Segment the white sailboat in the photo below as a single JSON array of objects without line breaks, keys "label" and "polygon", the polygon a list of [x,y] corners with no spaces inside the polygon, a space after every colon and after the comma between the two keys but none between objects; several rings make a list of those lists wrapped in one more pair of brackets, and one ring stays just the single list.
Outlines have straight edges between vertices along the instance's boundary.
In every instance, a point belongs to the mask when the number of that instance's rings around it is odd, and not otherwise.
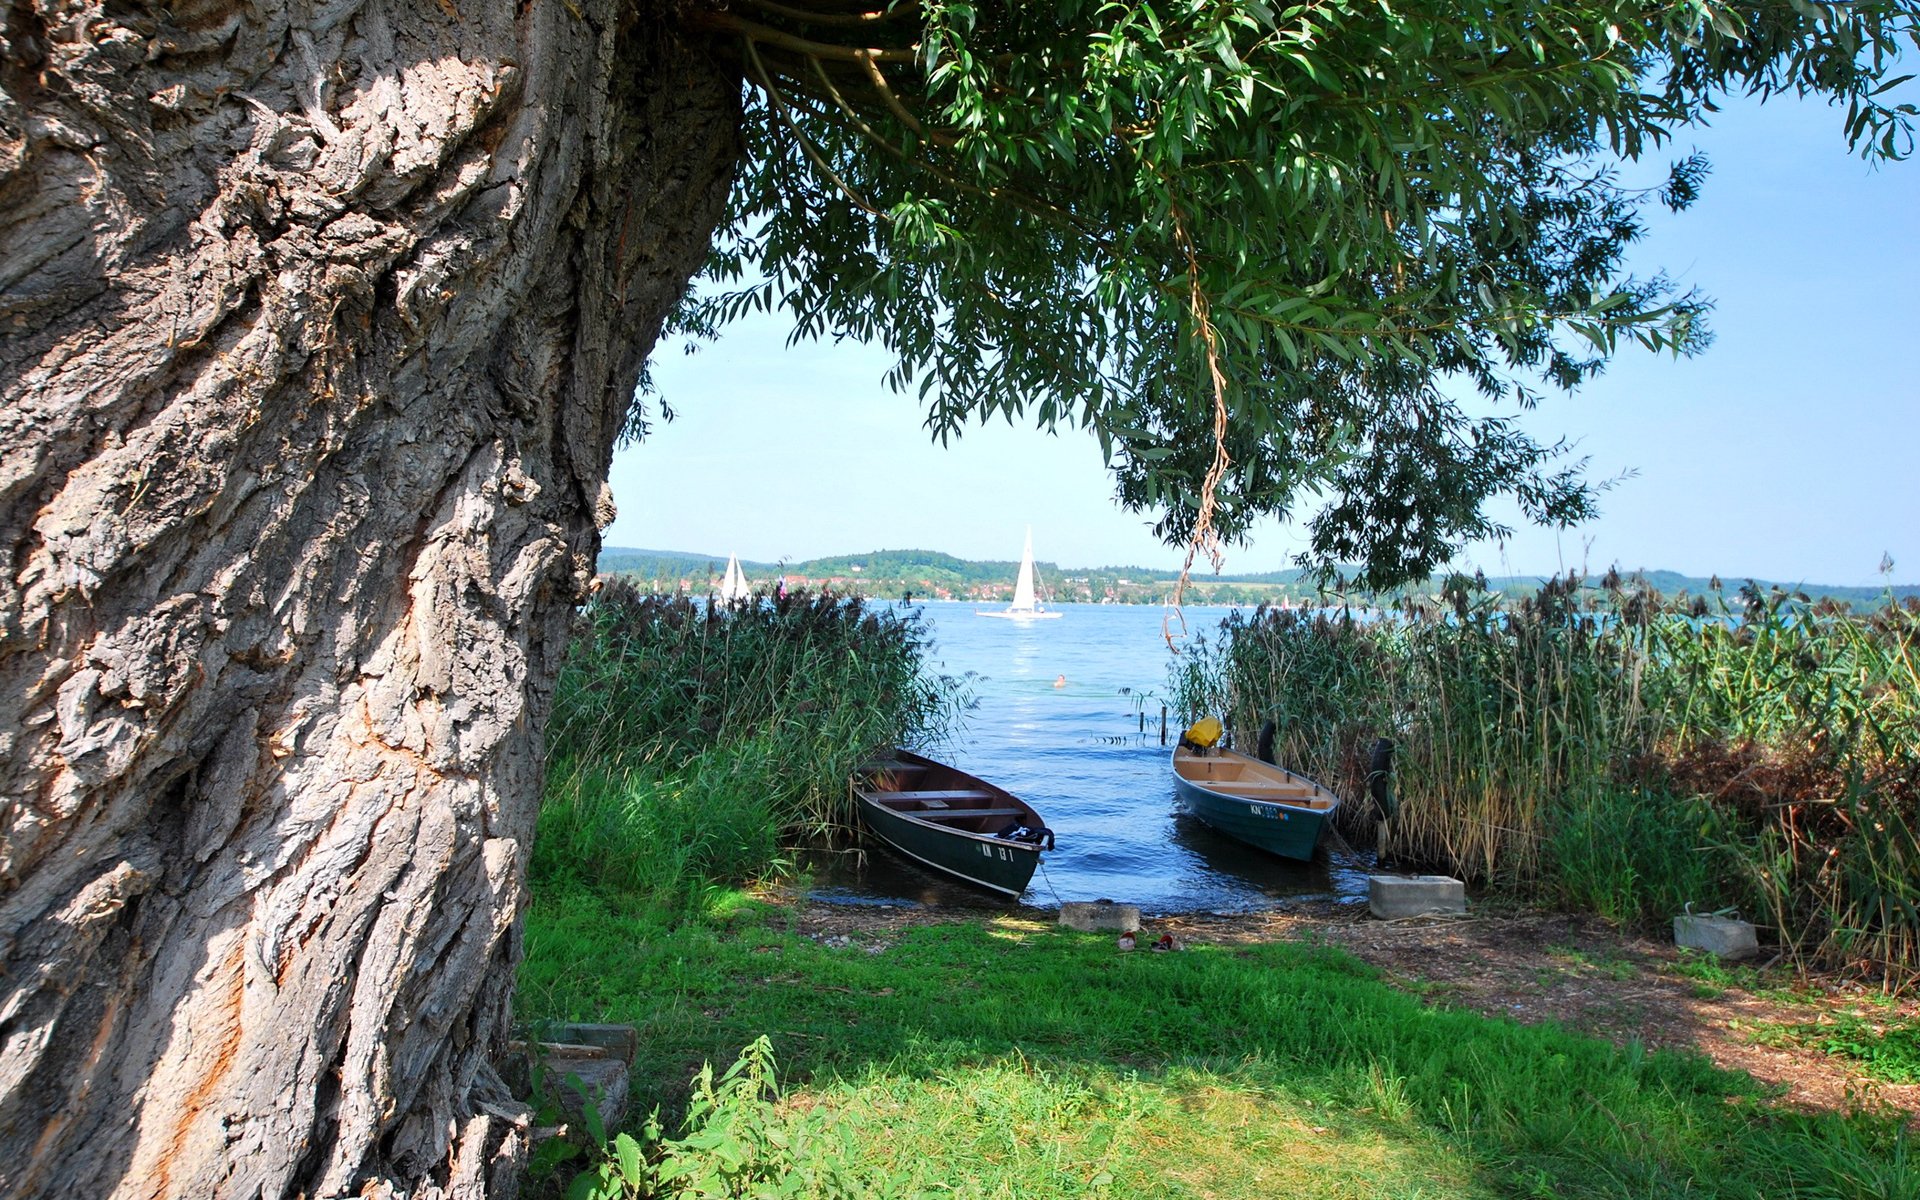
[{"label": "white sailboat", "polygon": [[726,573],[718,593],[719,600],[726,605],[751,599],[751,589],[737,561],[737,556],[730,556]]},{"label": "white sailboat", "polygon": [[1027,531],[1022,559],[1017,577],[1014,597],[1009,607],[1003,610],[976,610],[977,615],[1022,620],[1059,618],[1062,614],[1048,610],[1037,602],[1035,569],[1034,564],[1031,531],[1030,526]]}]

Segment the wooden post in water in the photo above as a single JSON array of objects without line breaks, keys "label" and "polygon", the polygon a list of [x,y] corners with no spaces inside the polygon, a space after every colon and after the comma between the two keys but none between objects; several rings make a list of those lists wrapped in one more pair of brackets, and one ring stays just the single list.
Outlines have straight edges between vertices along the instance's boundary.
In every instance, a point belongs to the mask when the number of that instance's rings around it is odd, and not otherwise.
[{"label": "wooden post in water", "polygon": [[1165,746],[1167,742],[1166,707],[1165,703],[1161,704],[1160,727],[1160,745]]}]

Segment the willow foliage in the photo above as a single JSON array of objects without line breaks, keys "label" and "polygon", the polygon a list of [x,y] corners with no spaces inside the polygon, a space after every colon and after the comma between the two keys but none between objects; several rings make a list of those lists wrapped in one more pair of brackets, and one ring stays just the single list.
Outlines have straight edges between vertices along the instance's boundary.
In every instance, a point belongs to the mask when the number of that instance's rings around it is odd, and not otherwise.
[{"label": "willow foliage", "polygon": [[[736,47],[748,83],[747,159],[702,292],[681,315],[682,330],[705,334],[749,310],[785,309],[801,337],[852,337],[884,345],[896,358],[887,381],[920,397],[938,439],[992,418],[1088,427],[1104,447],[1126,506],[1160,515],[1162,536],[1237,535],[1265,513],[1311,519],[1310,566],[1360,562],[1374,587],[1425,573],[1461,541],[1495,532],[1484,502],[1510,494],[1535,521],[1570,522],[1591,512],[1595,494],[1577,464],[1518,429],[1512,413],[1594,374],[1624,341],[1682,353],[1705,344],[1702,298],[1622,270],[1648,204],[1687,205],[1706,168],[1688,157],[1652,192],[1626,188],[1617,165],[1652,153],[1729,92],[1818,94],[1846,106],[1845,134],[1861,153],[1899,158],[1912,149],[1912,105],[1897,104],[1896,56],[1916,39],[1916,0],[1848,4],[1495,0],[1489,3],[1214,0],[987,4],[950,0],[743,0],[694,19]],[[1469,414],[1449,381],[1465,381],[1494,402],[1495,416]]]}]

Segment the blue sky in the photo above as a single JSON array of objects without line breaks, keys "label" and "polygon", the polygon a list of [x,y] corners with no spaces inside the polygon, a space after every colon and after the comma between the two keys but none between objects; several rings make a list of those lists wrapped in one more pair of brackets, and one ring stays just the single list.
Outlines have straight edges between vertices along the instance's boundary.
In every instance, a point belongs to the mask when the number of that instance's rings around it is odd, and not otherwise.
[{"label": "blue sky", "polygon": [[[1892,554],[1898,582],[1920,577],[1920,161],[1873,167],[1846,153],[1836,110],[1793,102],[1738,104],[1680,140],[1663,159],[1701,148],[1714,163],[1701,200],[1685,214],[1658,214],[1634,261],[1643,274],[1658,268],[1714,297],[1716,344],[1692,361],[1624,351],[1603,378],[1528,415],[1537,436],[1572,438],[1598,478],[1632,473],[1603,497],[1601,517],[1571,531],[1519,528],[1505,543],[1473,546],[1462,561],[1497,575],[1616,565],[1841,585],[1877,583],[1881,554]],[[616,455],[611,478],[621,513],[606,544],[777,560],[895,548],[935,548],[970,558],[1017,558],[1025,526],[1032,524],[1037,557],[1071,566],[1134,564],[1177,567],[1181,554],[1152,538],[1149,519],[1120,511],[1090,435],[978,426],[944,449],[929,442],[916,403],[883,388],[884,352],[850,343],[785,345],[785,323],[762,316],[689,356],[672,343],[657,349],[652,372],[680,416]],[[1228,555],[1230,573],[1285,567],[1302,539],[1276,522]]]}]

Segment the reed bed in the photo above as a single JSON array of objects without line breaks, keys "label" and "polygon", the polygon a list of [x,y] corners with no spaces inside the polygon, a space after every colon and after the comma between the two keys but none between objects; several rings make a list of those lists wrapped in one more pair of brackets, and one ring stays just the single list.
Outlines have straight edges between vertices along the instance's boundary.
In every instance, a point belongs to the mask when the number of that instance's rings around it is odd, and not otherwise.
[{"label": "reed bed", "polygon": [[533,862],[535,881],[566,881],[687,904],[721,883],[749,878],[775,864],[782,842],[835,835],[852,820],[846,781],[854,765],[877,748],[943,737],[966,702],[961,682],[923,672],[924,636],[919,626],[882,607],[822,593],[799,592],[730,605],[638,593],[617,579],[582,610],[558,685],[549,730],[549,767]]},{"label": "reed bed", "polygon": [[1389,823],[1371,801],[1343,806],[1343,832],[1394,859],[1444,868],[1488,885],[1552,896],[1621,921],[1655,923],[1692,904],[1697,912],[1731,906],[1770,928],[1790,954],[1910,982],[1920,969],[1920,603],[1863,613],[1758,589],[1670,599],[1611,577],[1592,587],[1571,576],[1511,605],[1461,579],[1389,613],[1264,610],[1234,615],[1175,666],[1173,692],[1182,713],[1223,712],[1245,746],[1264,720],[1277,722],[1276,755],[1358,801],[1365,796],[1369,745],[1380,735],[1395,740],[1398,813]]}]

